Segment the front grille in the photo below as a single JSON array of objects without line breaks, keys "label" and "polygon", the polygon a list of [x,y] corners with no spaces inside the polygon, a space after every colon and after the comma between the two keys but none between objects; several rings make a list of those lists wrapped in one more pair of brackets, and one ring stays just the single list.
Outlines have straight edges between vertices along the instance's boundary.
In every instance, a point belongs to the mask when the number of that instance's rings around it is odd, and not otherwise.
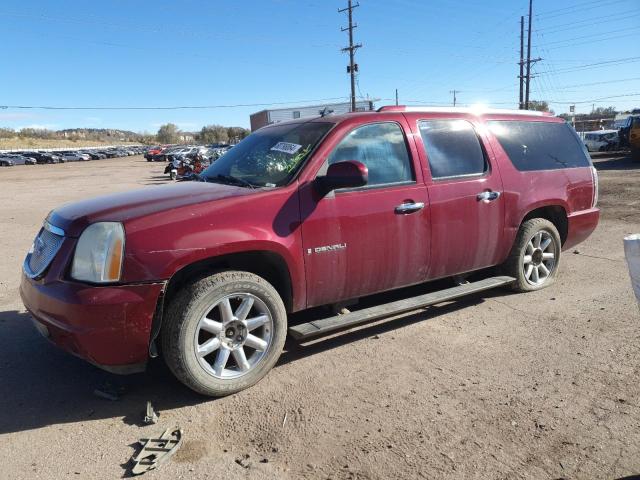
[{"label": "front grille", "polygon": [[64,232],[45,223],[45,225],[41,230],[34,241],[31,253],[29,253],[25,262],[25,269],[28,275],[33,278],[38,277],[44,272],[60,249],[64,239]]}]

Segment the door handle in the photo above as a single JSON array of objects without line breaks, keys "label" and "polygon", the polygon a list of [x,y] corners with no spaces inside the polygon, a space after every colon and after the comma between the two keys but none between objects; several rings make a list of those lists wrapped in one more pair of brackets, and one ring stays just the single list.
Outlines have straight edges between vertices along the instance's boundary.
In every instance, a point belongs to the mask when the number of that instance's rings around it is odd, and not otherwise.
[{"label": "door handle", "polygon": [[499,198],[501,194],[500,192],[492,191],[485,191],[478,194],[477,195],[477,200],[482,201],[493,201]]},{"label": "door handle", "polygon": [[408,214],[416,212],[424,208],[425,204],[422,202],[407,202],[395,207],[395,213],[400,214]]}]

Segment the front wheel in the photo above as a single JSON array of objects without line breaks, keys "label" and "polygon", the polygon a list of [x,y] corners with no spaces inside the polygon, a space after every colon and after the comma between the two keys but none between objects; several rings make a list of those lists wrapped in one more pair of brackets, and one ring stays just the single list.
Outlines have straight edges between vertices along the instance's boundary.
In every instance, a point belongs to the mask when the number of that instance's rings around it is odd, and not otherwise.
[{"label": "front wheel", "polygon": [[287,325],[286,311],[283,302],[274,287],[261,277],[247,272],[227,271],[218,273],[198,281],[183,289],[169,305],[165,322],[162,328],[162,343],[165,360],[171,371],[181,382],[198,393],[215,397],[228,395],[252,386],[264,377],[278,360],[285,342]]},{"label": "front wheel", "polygon": [[517,279],[512,285],[513,291],[524,292],[538,290],[551,285],[555,280],[558,270],[561,252],[561,240],[557,229],[554,224],[544,218],[534,218],[524,222],[521,226],[510,254],[503,266],[505,273]]}]

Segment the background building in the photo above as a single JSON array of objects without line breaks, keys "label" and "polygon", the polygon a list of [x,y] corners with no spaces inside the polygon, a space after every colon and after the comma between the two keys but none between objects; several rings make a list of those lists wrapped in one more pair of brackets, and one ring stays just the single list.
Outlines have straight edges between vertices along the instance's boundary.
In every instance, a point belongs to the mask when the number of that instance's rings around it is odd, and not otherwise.
[{"label": "background building", "polygon": [[[347,113],[351,110],[351,105],[348,101],[344,103],[332,103],[309,106],[283,108],[259,111],[250,116],[251,131],[254,131],[266,125],[301,118],[314,117],[319,115],[325,110],[334,114],[340,114]],[[363,100],[356,103],[356,111],[365,111],[374,110],[374,104],[375,100]]]}]

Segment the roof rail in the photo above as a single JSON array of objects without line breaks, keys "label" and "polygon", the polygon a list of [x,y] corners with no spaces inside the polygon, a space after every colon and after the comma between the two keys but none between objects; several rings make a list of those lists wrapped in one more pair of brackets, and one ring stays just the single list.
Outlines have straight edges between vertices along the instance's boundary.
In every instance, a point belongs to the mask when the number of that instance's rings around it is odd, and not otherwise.
[{"label": "roof rail", "polygon": [[554,116],[551,112],[547,112],[528,110],[506,109],[497,109],[481,107],[439,107],[417,106],[390,105],[381,107],[376,111],[381,112],[414,112],[437,113],[466,113],[475,115],[490,114],[528,115],[541,116]]}]

